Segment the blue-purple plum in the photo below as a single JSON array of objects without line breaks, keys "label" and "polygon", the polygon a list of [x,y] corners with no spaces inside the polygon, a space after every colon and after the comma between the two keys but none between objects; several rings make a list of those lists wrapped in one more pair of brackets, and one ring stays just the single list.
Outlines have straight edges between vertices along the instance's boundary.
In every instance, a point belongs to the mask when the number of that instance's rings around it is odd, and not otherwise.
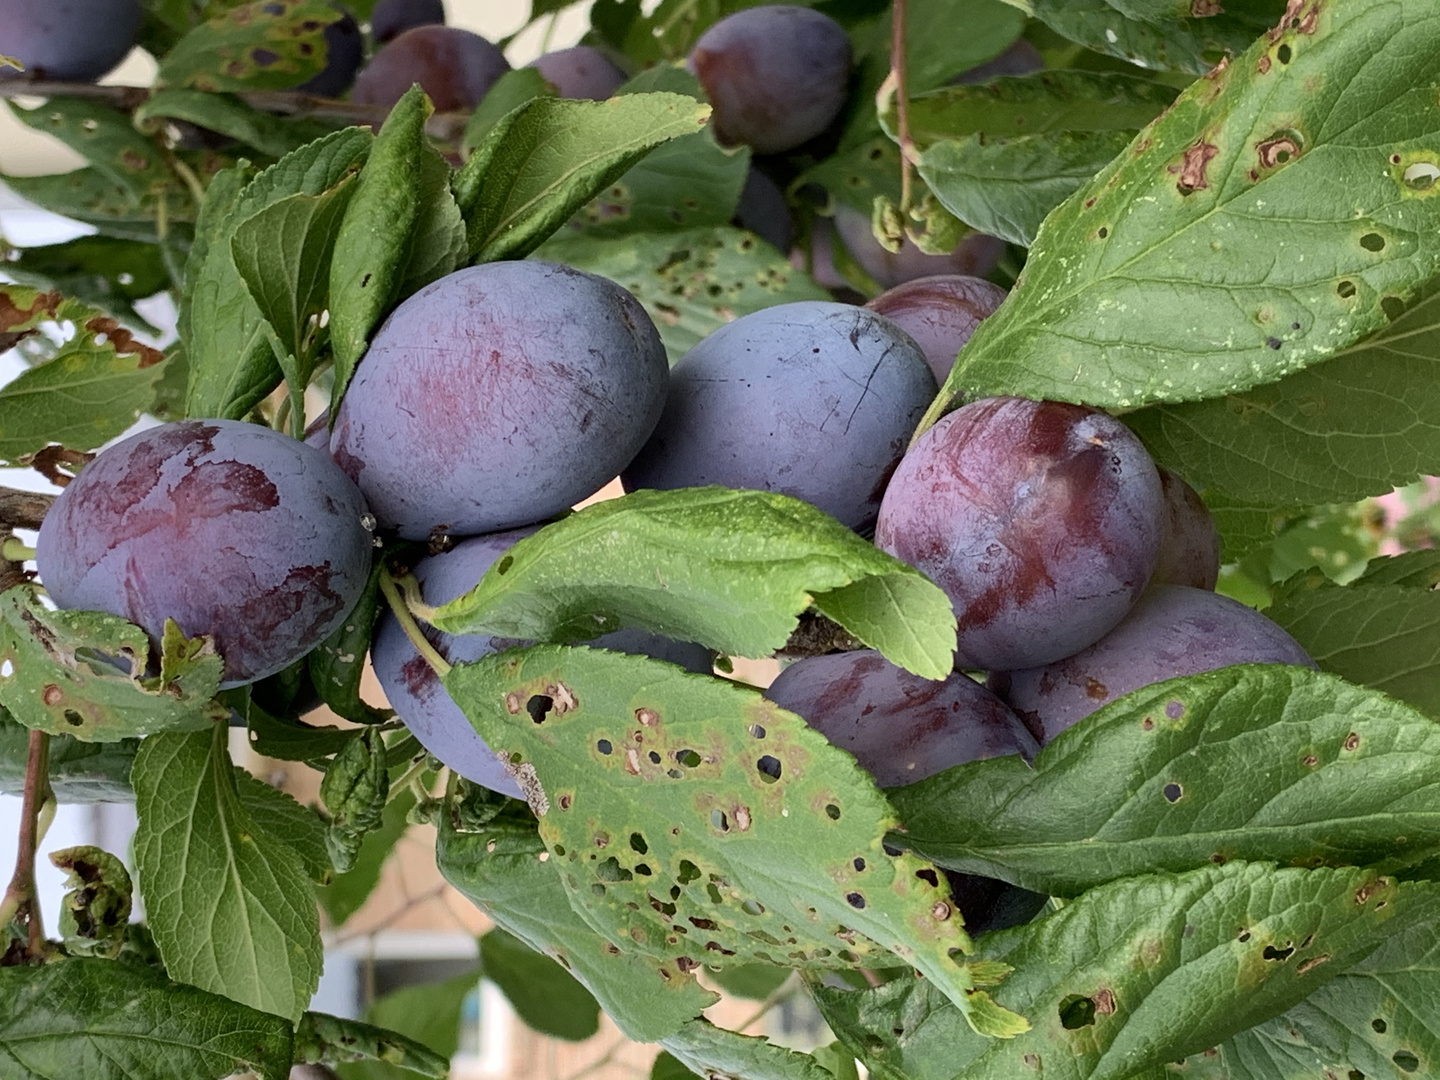
[{"label": "blue-purple plum", "polygon": [[0,64],[0,79],[14,78],[93,82],[116,66],[132,48],[143,17],[139,0],[0,0],[0,53],[18,59],[25,67],[24,73]]},{"label": "blue-purple plum", "polygon": [[326,26],[322,32],[326,47],[326,65],[320,73],[294,88],[299,91],[329,98],[339,97],[352,86],[363,61],[364,47],[363,35],[352,13],[337,4],[336,8],[342,12],[342,18]]},{"label": "blue-purple plum", "polygon": [[851,753],[881,788],[916,782],[956,765],[1012,753],[1032,757],[1038,748],[1023,724],[997,696],[961,672],[943,681],[926,680],[889,662],[877,651],[863,650],[804,658],[785,668],[765,692],[767,699],[800,716],[832,744]]},{"label": "blue-purple plum", "polygon": [[839,114],[848,94],[852,55],[849,37],[837,22],[816,10],[790,5],[769,5],[744,9],[717,22],[698,39],[688,59],[688,69],[698,77],[714,110],[712,120],[717,136],[726,143],[745,143],[764,155],[793,149],[824,131]]},{"label": "blue-purple plum", "polygon": [[601,52],[593,47],[581,45],[544,54],[526,66],[537,69],[544,79],[555,87],[560,97],[574,99],[606,100],[625,82],[625,74]]},{"label": "blue-purple plum", "polygon": [[[518,798],[521,790],[448,694],[432,668],[406,636],[398,621],[388,611],[383,617],[372,642],[371,659],[378,680],[390,704],[427,751],[467,779]],[[437,607],[473,589],[491,565],[517,541],[535,532],[534,527],[466,539],[447,552],[421,559],[412,570],[427,604]],[[701,646],[668,639],[627,628],[591,641],[593,647],[646,655],[680,665],[695,673],[712,673],[711,654]],[[482,635],[449,635],[427,626],[421,632],[450,663],[472,662],[491,653],[528,642]]]},{"label": "blue-purple plum", "polygon": [[1160,681],[1244,663],[1271,663],[1316,667],[1311,658],[1288,633],[1260,613],[1232,599],[1209,591],[1177,585],[1158,585],[1147,590],[1125,620],[1095,644],[1060,661],[1032,669],[992,673],[990,685],[1008,701],[1042,745],[1103,706],[1125,694]]},{"label": "blue-purple plum", "polygon": [[379,0],[372,10],[370,18],[371,34],[377,44],[384,45],[405,31],[424,25],[444,25],[445,13],[442,0]]},{"label": "blue-purple plum", "polygon": [[1038,48],[1023,38],[1018,40],[996,58],[969,70],[951,80],[952,84],[969,85],[987,83],[997,78],[1025,76],[1044,70],[1045,66],[1044,60]]},{"label": "blue-purple plum", "polygon": [[419,290],[398,307],[375,334],[340,407],[332,435],[331,454],[360,487],[382,527],[414,540],[442,533],[464,536],[497,531],[548,519],[598,490],[630,462],[654,429],[664,405],[668,373],[666,353],[652,321],[631,294],[609,280],[555,263],[526,260],[488,263],[455,272]]},{"label": "blue-purple plum", "polygon": [[900,252],[893,253],[885,249],[874,236],[870,219],[865,215],[845,205],[838,205],[833,218],[834,228],[856,262],[880,287],[888,289],[919,277],[952,274],[983,277],[996,268],[1006,246],[999,238],[979,233],[968,234],[950,254],[928,255],[907,239],[902,241]]},{"label": "blue-purple plum", "polygon": [[211,635],[224,659],[224,686],[245,684],[282,670],[309,651],[341,624],[364,590],[373,552],[367,510],[359,492],[327,455],[287,436],[256,425],[220,420],[175,422],[141,432],[104,451],[65,488],[45,518],[37,542],[37,562],[46,591],[60,608],[103,611],[129,619],[158,641],[168,616],[189,636]]},{"label": "blue-purple plum", "polygon": [[1165,500],[1165,513],[1162,520],[1162,534],[1156,566],[1152,574],[1151,584],[1171,584],[1213,590],[1218,582],[1221,556],[1221,542],[1217,527],[1210,512],[1197,492],[1180,477],[1169,469],[1160,466],[1159,473]]},{"label": "blue-purple plum", "polygon": [[392,107],[417,82],[439,112],[473,110],[495,82],[511,68],[500,49],[486,39],[467,30],[440,25],[422,25],[403,32],[378,51],[356,78],[351,99],[359,104]]},{"label": "blue-purple plum", "polygon": [[735,212],[735,223],[759,236],[774,246],[783,254],[789,252],[793,241],[794,231],[786,198],[777,184],[762,172],[752,166],[748,172]]},{"label": "blue-purple plum", "polygon": [[911,280],[888,290],[867,303],[866,307],[890,319],[914,339],[924,352],[938,383],[943,383],[953,366],[959,351],[969,340],[981,321],[995,312],[1007,295],[1004,289],[982,278],[960,275],[937,275]]},{"label": "blue-purple plum", "polygon": [[899,465],[885,493],[875,534],[875,545],[922,571],[950,596],[959,620],[957,666],[1003,670],[1047,664],[1090,646],[1117,625],[1135,603],[1154,569],[1162,527],[1163,497],[1156,468],[1137,438],[1119,421],[1102,412],[1070,404],[1001,397],[975,401],[946,416],[918,440]]},{"label": "blue-purple plum", "polygon": [[723,325],[691,349],[673,368],[665,412],[652,438],[621,477],[627,492],[642,488],[670,489],[717,484],[733,488],[776,491],[808,501],[853,529],[866,530],[873,524],[887,480],[937,387],[921,349],[887,319],[863,309],[833,302],[805,301],[765,308]]}]

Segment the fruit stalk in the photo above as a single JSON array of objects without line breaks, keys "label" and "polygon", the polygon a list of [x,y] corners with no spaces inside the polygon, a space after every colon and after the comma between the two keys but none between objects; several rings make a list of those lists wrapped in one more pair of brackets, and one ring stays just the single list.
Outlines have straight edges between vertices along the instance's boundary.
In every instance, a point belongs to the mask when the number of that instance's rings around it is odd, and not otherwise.
[{"label": "fruit stalk", "polygon": [[29,734],[26,777],[24,789],[16,866],[4,897],[0,902],[0,927],[18,918],[25,920],[27,932],[26,958],[38,962],[45,950],[45,939],[41,911],[35,889],[35,860],[37,849],[55,805],[49,781],[49,734],[32,730]]}]

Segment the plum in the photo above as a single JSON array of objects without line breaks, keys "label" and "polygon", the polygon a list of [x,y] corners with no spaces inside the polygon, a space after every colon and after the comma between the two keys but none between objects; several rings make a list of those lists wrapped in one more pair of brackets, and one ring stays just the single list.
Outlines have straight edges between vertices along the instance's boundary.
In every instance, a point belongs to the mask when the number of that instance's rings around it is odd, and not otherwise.
[{"label": "plum", "polygon": [[625,75],[601,52],[593,47],[581,45],[544,54],[526,66],[537,69],[545,80],[555,87],[562,98],[601,100],[609,98],[625,81]]},{"label": "plum", "polygon": [[1163,498],[1156,469],[1136,436],[1110,415],[1077,405],[1002,397],[975,401],[946,416],[917,441],[901,462],[884,495],[875,536],[875,545],[924,572],[951,597],[959,621],[957,666],[1002,670],[1038,666],[1078,652],[1111,630],[1134,605],[1154,569],[1162,526]]},{"label": "plum", "polygon": [[52,600],[61,608],[104,611],[131,620],[157,641],[169,616],[190,636],[212,635],[224,661],[224,686],[241,685],[273,674],[303,656],[340,625],[362,593],[370,567],[372,547],[367,510],[359,492],[327,455],[287,436],[256,425],[222,420],[195,420],[167,424],[133,435],[103,452],[67,486],[45,518],[36,544],[39,572]]},{"label": "plum", "polygon": [[18,59],[26,66],[24,73],[0,65],[0,79],[16,77],[85,82],[94,81],[114,68],[132,48],[144,14],[138,0],[0,0],[0,52]]},{"label": "plum", "polygon": [[713,125],[721,142],[749,144],[757,153],[771,154],[790,150],[823,132],[837,117],[847,98],[852,56],[851,45],[842,26],[816,10],[790,5],[766,5],[741,10],[715,23],[698,39],[686,64],[699,79],[713,107]]},{"label": "plum", "polygon": [[770,177],[752,166],[748,172],[734,215],[735,223],[761,237],[783,253],[789,252],[793,239],[793,227],[785,195]]},{"label": "plum", "polygon": [[331,441],[332,456],[360,487],[381,525],[410,540],[445,532],[462,536],[502,530],[550,518],[601,488],[627,465],[652,432],[664,406],[668,370],[666,354],[656,329],[636,299],[614,282],[563,265],[527,260],[489,263],[457,271],[421,289],[398,306],[374,336],[338,411]]},{"label": "plum", "polygon": [[982,278],[960,275],[934,275],[905,282],[873,298],[866,306],[890,319],[916,341],[924,352],[938,383],[943,383],[953,366],[959,351],[968,341],[981,321],[997,310],[1007,295],[1004,289]]},{"label": "plum", "polygon": [[393,107],[413,84],[418,82],[438,112],[473,110],[496,81],[511,68],[500,49],[484,38],[463,29],[439,25],[423,25],[404,31],[379,50],[356,78],[352,98],[357,104]]},{"label": "plum", "polygon": [[955,274],[982,277],[995,270],[1006,246],[999,238],[979,233],[969,233],[949,255],[928,255],[908,240],[904,240],[898,253],[888,252],[874,236],[870,220],[867,216],[845,205],[838,205],[833,218],[834,228],[857,263],[882,288],[891,288],[919,277],[944,274]]},{"label": "plum", "polygon": [[[505,794],[521,797],[520,789],[448,694],[433,669],[417,651],[391,612],[384,615],[372,643],[371,657],[376,676],[391,705],[427,751],[467,779]],[[437,606],[472,590],[492,564],[516,542],[536,530],[528,528],[466,539],[447,552],[421,559],[413,570],[428,605]],[[711,674],[711,653],[700,645],[675,641],[627,628],[591,641],[594,647],[646,655],[677,664],[695,673]],[[425,636],[450,663],[474,662],[487,654],[527,642],[482,635],[448,635],[424,626]]]},{"label": "plum", "polygon": [[1220,537],[1212,515],[1197,492],[1180,477],[1169,469],[1160,466],[1158,470],[1165,501],[1165,513],[1162,519],[1162,535],[1155,569],[1150,584],[1171,584],[1213,590],[1218,582],[1221,553]]},{"label": "plum", "polygon": [[1012,706],[1043,746],[1062,731],[1118,697],[1155,682],[1241,663],[1274,663],[1315,667],[1313,660],[1289,634],[1260,613],[1226,596],[1186,586],[1159,585],[1148,588],[1126,619],[1092,646],[1057,662],[1025,670],[991,673],[990,685]]},{"label": "plum", "polygon": [[862,768],[883,788],[912,783],[959,764],[1009,754],[1032,756],[1039,749],[1022,723],[998,697],[962,672],[942,681],[927,680],[894,665],[873,649],[806,657],[784,669],[764,694],[770,701],[800,716],[834,745],[854,755]]},{"label": "plum", "polygon": [[1045,66],[1044,60],[1038,48],[1023,38],[1013,43],[1007,50],[994,59],[969,70],[951,80],[952,84],[970,85],[986,83],[1000,77],[1015,77],[1028,75],[1044,70]]},{"label": "plum", "polygon": [[621,476],[627,492],[642,488],[670,489],[711,484],[782,492],[810,502],[852,528],[863,531],[873,525],[885,484],[922,413],[936,392],[936,384],[920,348],[889,321],[867,310],[833,302],[805,301],[764,308],[721,327],[691,349],[674,367],[664,415],[651,440]]},{"label": "plum", "polygon": [[402,33],[415,27],[429,25],[444,25],[445,13],[442,0],[379,0],[372,10],[370,18],[371,34],[377,44],[384,45]]},{"label": "plum", "polygon": [[326,26],[323,31],[326,48],[326,65],[319,74],[294,89],[299,91],[325,97],[338,97],[351,87],[363,60],[364,42],[358,23],[349,11],[337,4],[333,5],[342,12],[342,18]]}]

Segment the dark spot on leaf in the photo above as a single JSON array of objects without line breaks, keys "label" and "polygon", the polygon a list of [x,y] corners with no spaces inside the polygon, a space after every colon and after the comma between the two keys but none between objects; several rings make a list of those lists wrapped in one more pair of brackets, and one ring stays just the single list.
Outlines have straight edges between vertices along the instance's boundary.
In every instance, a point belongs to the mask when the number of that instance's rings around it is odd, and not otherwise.
[{"label": "dark spot on leaf", "polygon": [[660,764],[662,759],[660,754],[656,751],[653,750],[648,752],[648,757],[652,764]]},{"label": "dark spot on leaf", "polygon": [[1307,755],[1302,759],[1302,763],[1307,767],[1315,767],[1320,762],[1316,755],[1310,754],[1312,755]]},{"label": "dark spot on leaf", "polygon": [[1075,1030],[1092,1025],[1095,1021],[1096,1007],[1095,1003],[1091,998],[1078,995],[1070,995],[1061,1001],[1058,1008],[1059,1017],[1062,1025],[1066,1030]]},{"label": "dark spot on leaf", "polygon": [[567,793],[560,796],[558,802],[561,810],[568,810],[573,803],[573,796]]},{"label": "dark spot on leaf", "polygon": [[1266,342],[1267,347],[1273,350],[1279,350],[1282,346],[1282,342],[1280,339],[1273,337],[1267,337]]},{"label": "dark spot on leaf", "polygon": [[858,872],[863,872],[866,868],[866,861],[862,858],[858,857],[853,860],[854,869]]},{"label": "dark spot on leaf", "polygon": [[1249,929],[1243,929],[1239,932],[1238,939],[1241,943],[1248,942],[1251,936]]},{"label": "dark spot on leaf", "polygon": [[1163,788],[1163,794],[1167,801],[1174,803],[1178,801],[1183,795],[1183,789],[1180,784],[1171,782]]},{"label": "dark spot on leaf", "polygon": [[276,63],[280,58],[279,54],[267,49],[261,48],[256,48],[251,50],[250,55],[253,62],[258,66],[264,68]]},{"label": "dark spot on leaf", "polygon": [[1353,732],[1348,735],[1343,744],[1344,750],[1351,751],[1357,749],[1360,743],[1360,738],[1358,734]]},{"label": "dark spot on leaf", "polygon": [[63,713],[64,720],[72,726],[78,727],[84,725],[84,719],[77,711],[70,709],[66,709]]},{"label": "dark spot on leaf", "polygon": [[824,809],[825,814],[833,821],[838,821],[841,816],[840,808],[836,805],[832,803],[826,805]]},{"label": "dark spot on leaf", "polygon": [[1097,231],[1098,238],[1103,240],[1108,237],[1108,227],[1102,226]]}]

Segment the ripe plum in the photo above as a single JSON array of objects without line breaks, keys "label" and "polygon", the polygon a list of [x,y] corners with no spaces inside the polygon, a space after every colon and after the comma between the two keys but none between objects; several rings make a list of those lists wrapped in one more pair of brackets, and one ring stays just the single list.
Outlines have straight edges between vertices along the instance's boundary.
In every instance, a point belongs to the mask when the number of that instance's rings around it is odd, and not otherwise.
[{"label": "ripe plum", "polygon": [[370,20],[372,37],[377,44],[385,44],[407,30],[423,25],[444,25],[445,14],[442,0],[379,0],[372,9]]},{"label": "ripe plum", "polygon": [[180,421],[141,432],[104,451],[66,487],[44,520],[36,547],[40,575],[52,599],[62,608],[105,611],[131,620],[157,641],[169,616],[190,636],[211,635],[225,660],[223,686],[242,685],[279,671],[308,652],[342,622],[363,591],[371,561],[371,538],[364,522],[368,512],[358,491],[326,454],[264,427],[225,420]]},{"label": "ripe plum", "polygon": [[1045,64],[1039,49],[1024,38],[1018,40],[996,58],[969,70],[951,80],[952,84],[969,85],[985,83],[997,78],[1023,76],[1044,70]]},{"label": "ripe plum", "polygon": [[740,227],[750,230],[777,248],[782,253],[789,253],[793,238],[793,227],[786,198],[774,181],[752,166],[749,171],[735,211],[735,221]]},{"label": "ripe plum", "polygon": [[998,697],[962,672],[942,681],[930,681],[896,666],[872,649],[807,657],[784,669],[764,694],[776,704],[799,715],[836,746],[851,753],[881,788],[913,783],[958,764],[1009,754],[1033,755],[1039,749],[1022,723]]},{"label": "ripe plum", "polygon": [[1158,470],[1165,501],[1160,548],[1150,584],[1171,584],[1213,590],[1218,582],[1220,563],[1220,537],[1212,516],[1197,492],[1180,477],[1169,469],[1160,466]]},{"label": "ripe plum", "polygon": [[697,41],[686,64],[700,80],[712,105],[715,130],[722,142],[748,144],[758,153],[779,153],[796,147],[824,131],[839,113],[847,97],[852,55],[849,39],[841,25],[816,10],[792,5],[769,5],[744,9],[716,22]]},{"label": "ripe plum", "polygon": [[873,524],[886,482],[922,413],[937,390],[920,348],[885,318],[863,309],[833,302],[805,301],[764,308],[722,326],[690,350],[673,368],[665,411],[654,435],[621,477],[627,491],[643,488],[673,489],[711,484],[782,492],[810,502],[852,528],[864,530]]},{"label": "ripe plum", "polygon": [[1276,663],[1316,667],[1313,661],[1293,638],[1262,614],[1230,598],[1204,590],[1176,585],[1158,585],[1147,590],[1130,614],[1115,629],[1085,650],[1054,663],[1025,670],[992,673],[990,684],[1011,705],[1043,745],[1081,719],[1124,694],[1159,681],[1242,663]]},{"label": "ripe plum", "polygon": [[0,80],[14,77],[86,82],[96,80],[116,66],[132,48],[143,17],[139,0],[0,0],[0,51],[24,63],[26,71],[22,72],[0,65]]},{"label": "ripe plum", "polygon": [[874,236],[869,218],[848,206],[839,205],[833,217],[834,228],[857,263],[881,286],[887,289],[923,276],[954,274],[982,277],[995,269],[1004,250],[1004,241],[982,233],[970,233],[949,255],[928,255],[908,240],[903,240],[898,254],[887,251]]},{"label": "ripe plum", "polygon": [[378,51],[356,78],[352,99],[358,104],[393,107],[413,84],[418,82],[438,112],[472,110],[510,66],[500,49],[487,40],[464,29],[439,25],[423,25],[404,31]]},{"label": "ripe plum", "polygon": [[1122,424],[1105,413],[1075,405],[1001,397],[972,402],[944,418],[918,440],[899,465],[884,496],[874,539],[879,547],[922,571],[951,596],[959,622],[957,666],[1004,670],[1050,663],[1087,647],[1113,628],[1132,607],[1154,570],[1164,502],[1156,469],[1137,438]]},{"label": "ripe plum", "polygon": [[601,100],[609,98],[625,81],[625,75],[598,49],[581,45],[544,54],[527,65],[538,70],[545,80],[555,86],[562,98]]},{"label": "ripe plum", "polygon": [[647,440],[663,410],[668,372],[666,353],[652,322],[633,296],[609,280],[554,263],[526,260],[489,263],[457,271],[417,291],[393,312],[373,338],[340,407],[330,443],[333,457],[360,487],[382,526],[410,539],[423,539],[435,532],[473,535],[540,521],[569,508],[616,476]]},{"label": "ripe plum", "polygon": [[1007,295],[1004,289],[984,279],[960,275],[935,275],[905,282],[872,299],[866,306],[892,320],[922,347],[938,383],[943,383],[953,366],[959,351],[968,341],[981,321],[997,310]]},{"label": "ripe plum", "polygon": [[[374,670],[390,704],[427,751],[469,780],[519,798],[518,786],[448,694],[437,675],[406,636],[398,621],[387,611],[374,637],[371,655]],[[466,539],[447,552],[422,559],[413,569],[427,603],[436,607],[472,590],[492,564],[516,542],[536,530],[528,528]],[[699,645],[674,641],[630,628],[600,637],[591,646],[645,655],[678,664],[693,672],[711,674],[711,653]],[[490,653],[528,642],[482,635],[451,635],[423,626],[424,635],[450,663],[473,662]]]}]

